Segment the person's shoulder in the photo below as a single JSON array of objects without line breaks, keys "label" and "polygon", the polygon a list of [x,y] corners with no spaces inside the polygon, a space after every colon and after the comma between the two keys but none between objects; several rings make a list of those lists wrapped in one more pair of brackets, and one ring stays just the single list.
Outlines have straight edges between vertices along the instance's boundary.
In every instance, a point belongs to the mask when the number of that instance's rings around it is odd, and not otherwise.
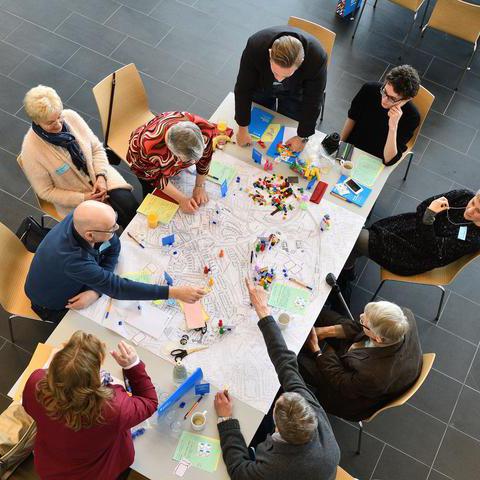
[{"label": "person's shoulder", "polygon": [[417,108],[413,102],[414,101],[408,101],[402,108],[402,117],[407,118],[418,123],[419,123],[420,119],[420,114]]},{"label": "person's shoulder", "polygon": [[43,369],[35,369],[30,375],[25,384],[24,390],[24,394],[28,394],[35,391],[37,383],[44,378],[45,378],[47,370]]},{"label": "person's shoulder", "polygon": [[72,123],[77,124],[82,126],[87,125],[85,120],[84,120],[82,116],[75,111],[70,109],[64,109],[62,113],[64,118],[67,122],[68,123]]},{"label": "person's shoulder", "polygon": [[380,89],[382,85],[380,82],[367,82],[362,85],[361,90],[362,91],[369,93],[374,93],[380,95]]}]

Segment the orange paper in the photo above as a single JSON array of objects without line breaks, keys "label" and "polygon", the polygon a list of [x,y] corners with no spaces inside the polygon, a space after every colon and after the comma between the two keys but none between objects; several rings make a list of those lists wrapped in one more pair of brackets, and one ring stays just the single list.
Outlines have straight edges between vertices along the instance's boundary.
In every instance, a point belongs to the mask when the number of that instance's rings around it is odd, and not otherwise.
[{"label": "orange paper", "polygon": [[200,302],[196,302],[192,304],[181,302],[181,307],[185,315],[186,325],[187,329],[204,328],[208,316],[205,311],[202,304]]}]

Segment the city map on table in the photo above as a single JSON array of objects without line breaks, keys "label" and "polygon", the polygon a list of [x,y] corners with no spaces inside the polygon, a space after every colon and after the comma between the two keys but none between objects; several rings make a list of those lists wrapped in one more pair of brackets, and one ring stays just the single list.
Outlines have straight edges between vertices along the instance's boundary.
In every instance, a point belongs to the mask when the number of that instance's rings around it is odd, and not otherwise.
[{"label": "city map on table", "polygon": [[[208,181],[206,186],[211,201],[192,216],[178,211],[170,223],[148,230],[145,216],[137,215],[128,227],[128,231],[146,246],[143,250],[123,232],[121,239],[122,250],[116,271],[119,275],[149,283],[165,284],[165,271],[172,278],[174,285],[191,284],[212,289],[201,301],[207,316],[207,332],[186,329],[184,313],[175,301],[125,301],[113,300],[110,315],[105,318],[109,298],[105,296],[79,313],[112,330],[134,343],[173,363],[170,350],[181,347],[179,342],[183,334],[189,336],[187,347],[203,344],[209,347],[192,353],[183,360],[188,370],[202,367],[206,380],[220,388],[227,385],[232,394],[262,412],[267,412],[279,387],[279,383],[257,324],[258,319],[249,301],[244,278],[254,279],[256,267],[274,269],[277,281],[290,284],[285,274],[314,288],[300,305],[306,314],[292,314],[289,328],[283,331],[288,347],[295,352],[299,351],[330,290],[324,280],[327,273],[339,274],[364,222],[362,217],[324,199],[319,205],[307,202],[308,210],[302,210],[293,195],[287,200],[294,207],[283,220],[281,214],[271,215],[274,208],[270,205],[259,206],[247,194],[256,192],[252,184],[260,177],[270,174],[222,152],[216,152],[214,159],[235,166],[240,182],[231,181],[226,198],[221,198],[219,186]],[[184,172],[172,180],[177,187],[190,194],[195,180],[195,175]],[[267,238],[274,233],[280,241],[269,250],[254,252],[251,264],[251,257],[259,238]],[[321,232],[319,226],[321,218],[327,212],[331,218],[332,229]],[[162,246],[162,238],[175,233],[175,243],[170,246]],[[218,320],[230,328],[220,335]],[[282,311],[274,307],[271,311],[275,317]],[[207,287],[210,276],[214,279],[213,287]],[[205,265],[212,271],[207,275],[203,273]]]}]

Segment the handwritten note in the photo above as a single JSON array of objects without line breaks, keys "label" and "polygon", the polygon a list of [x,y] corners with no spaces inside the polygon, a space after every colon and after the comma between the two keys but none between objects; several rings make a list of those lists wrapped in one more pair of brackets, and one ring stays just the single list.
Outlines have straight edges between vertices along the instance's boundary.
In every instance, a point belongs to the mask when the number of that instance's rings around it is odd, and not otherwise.
[{"label": "handwritten note", "polygon": [[173,457],[173,459],[179,461],[183,459],[186,459],[192,463],[192,466],[208,472],[214,472],[217,468],[221,452],[220,441],[217,439],[183,431]]},{"label": "handwritten note", "polygon": [[146,216],[152,213],[158,215],[159,222],[164,224],[168,224],[172,219],[176,213],[179,207],[178,205],[159,197],[151,194],[147,194],[147,195],[137,210],[137,212],[142,214]]},{"label": "handwritten note", "polygon": [[310,297],[310,293],[306,290],[279,283],[274,283],[271,292],[268,303],[269,305],[294,314],[303,314],[311,300]]},{"label": "handwritten note", "polygon": [[218,184],[222,184],[226,179],[227,185],[232,181],[236,174],[236,169],[232,166],[215,159],[210,163],[209,175],[208,179],[213,182]]},{"label": "handwritten note", "polygon": [[370,187],[374,184],[376,180],[384,168],[384,166],[379,159],[374,158],[364,155],[362,155],[355,159],[354,164],[354,168],[352,172],[352,177],[357,181],[363,185]]}]

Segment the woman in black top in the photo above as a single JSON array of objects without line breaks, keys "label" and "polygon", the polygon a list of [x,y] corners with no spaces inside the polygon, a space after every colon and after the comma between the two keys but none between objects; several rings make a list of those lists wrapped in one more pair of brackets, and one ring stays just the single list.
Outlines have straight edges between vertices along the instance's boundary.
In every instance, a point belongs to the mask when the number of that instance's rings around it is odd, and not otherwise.
[{"label": "woman in black top", "polygon": [[447,265],[463,256],[480,250],[480,189],[476,194],[468,190],[453,190],[442,195],[429,198],[418,206],[416,213],[406,213],[386,218],[376,222],[367,229],[362,230],[350,258],[347,262],[346,268],[352,267],[354,258],[362,255],[367,256],[386,269],[398,275],[413,275],[425,272],[435,268]]},{"label": "woman in black top", "polygon": [[409,101],[418,94],[420,81],[417,71],[409,65],[394,67],[385,77],[385,83],[371,82],[364,84],[352,101],[341,135],[341,139],[383,160],[385,165],[393,165],[399,160],[407,148],[407,143],[412,137],[421,120],[416,107]]}]

